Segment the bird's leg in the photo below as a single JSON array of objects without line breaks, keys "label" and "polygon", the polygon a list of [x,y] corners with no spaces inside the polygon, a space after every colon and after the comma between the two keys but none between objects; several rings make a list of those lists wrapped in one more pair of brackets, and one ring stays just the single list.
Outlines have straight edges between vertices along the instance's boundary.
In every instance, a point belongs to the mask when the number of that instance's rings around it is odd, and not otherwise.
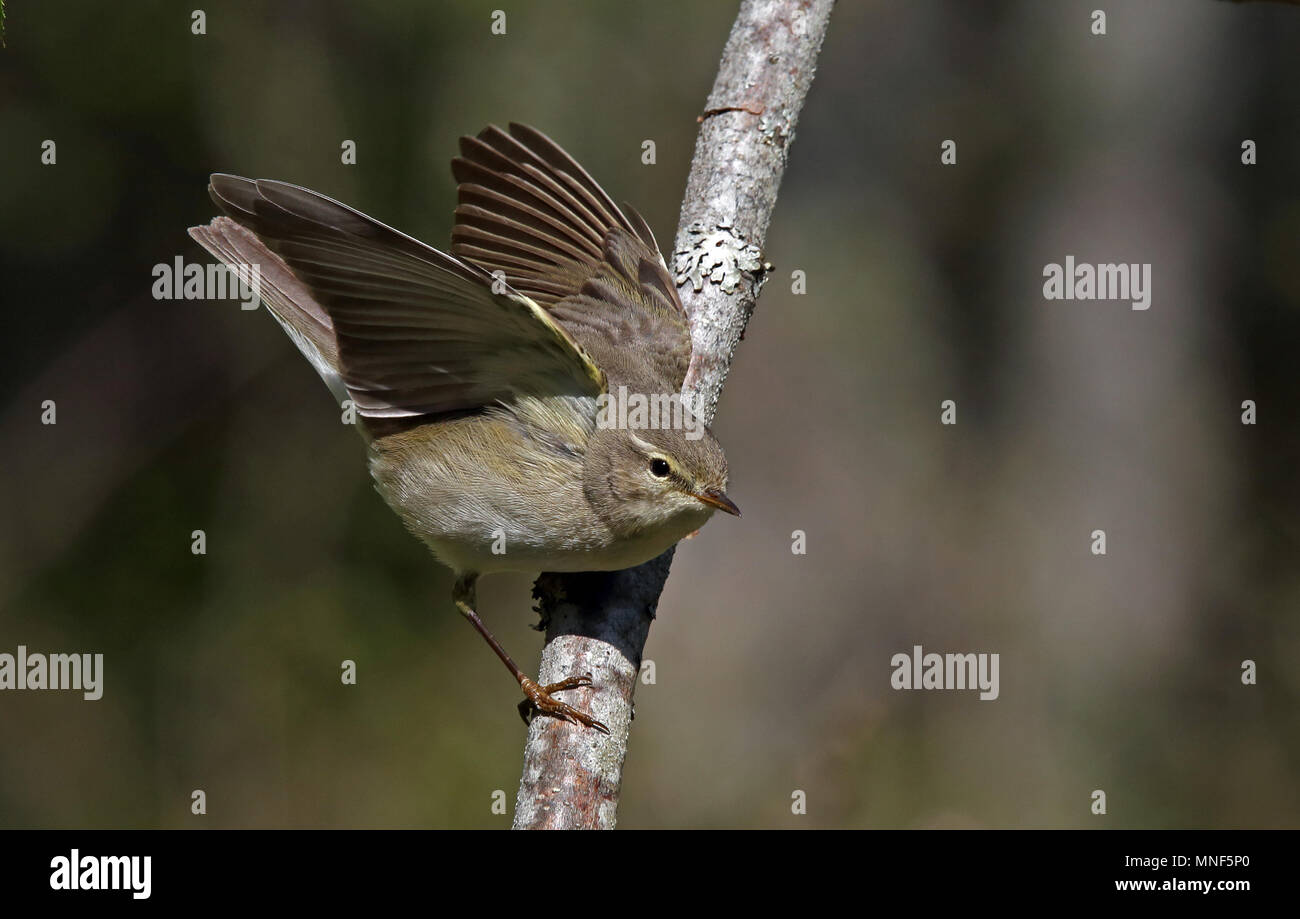
[{"label": "bird's leg", "polygon": [[526,697],[519,707],[520,714],[527,725],[537,712],[577,724],[581,724],[607,734],[609,729],[601,722],[563,702],[552,698],[552,693],[584,686],[591,686],[592,682],[590,674],[568,678],[557,683],[542,686],[526,676],[482,622],[476,612],[476,574],[469,573],[458,576],[453,589],[453,598],[456,606],[486,641],[516,679]]}]

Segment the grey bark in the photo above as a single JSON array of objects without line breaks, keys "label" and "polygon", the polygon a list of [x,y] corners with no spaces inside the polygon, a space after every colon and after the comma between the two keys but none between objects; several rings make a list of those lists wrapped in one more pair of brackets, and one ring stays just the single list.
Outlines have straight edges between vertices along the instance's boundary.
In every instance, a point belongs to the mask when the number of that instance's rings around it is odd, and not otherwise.
[{"label": "grey bark", "polygon": [[[811,82],[834,0],[744,0],[723,52],[720,68],[702,116],[670,265],[692,325],[693,356],[683,389],[706,422],[711,422],[733,356],[770,267],[763,261],[761,252],[799,114]],[[565,700],[586,710],[609,726],[609,736],[550,718],[535,718],[529,727],[514,823],[516,829],[565,828],[614,828],[632,716],[632,702],[646,640],[671,563],[673,549],[648,563],[622,571],[541,576],[534,590],[547,634],[538,681],[544,684],[590,671],[594,686],[566,693]]]}]

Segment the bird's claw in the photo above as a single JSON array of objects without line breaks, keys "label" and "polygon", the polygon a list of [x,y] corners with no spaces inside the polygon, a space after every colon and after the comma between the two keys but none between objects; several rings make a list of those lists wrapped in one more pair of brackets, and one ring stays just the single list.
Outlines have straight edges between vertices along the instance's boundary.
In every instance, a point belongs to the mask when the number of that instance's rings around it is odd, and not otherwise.
[{"label": "bird's claw", "polygon": [[531,724],[532,718],[539,713],[571,723],[585,726],[606,734],[610,733],[606,725],[583,712],[552,697],[552,693],[592,685],[592,678],[590,673],[580,676],[570,677],[557,683],[541,686],[534,681],[526,678],[520,684],[526,698],[518,706],[519,713],[526,724]]}]

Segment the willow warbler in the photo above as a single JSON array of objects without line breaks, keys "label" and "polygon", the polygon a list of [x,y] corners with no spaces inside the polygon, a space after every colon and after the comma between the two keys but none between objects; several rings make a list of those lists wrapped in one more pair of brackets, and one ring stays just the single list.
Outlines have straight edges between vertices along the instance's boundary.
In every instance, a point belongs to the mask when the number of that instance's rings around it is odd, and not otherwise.
[{"label": "willow warbler", "polygon": [[340,401],[351,400],[367,447],[370,471],[381,495],[414,534],[456,573],[453,601],[510,670],[525,694],[520,714],[542,713],[605,731],[605,726],[552,694],[591,683],[590,673],[543,687],[526,676],[486,628],[475,610],[477,576],[503,570],[583,571],[620,569],[647,561],[702,525],[716,509],[740,515],[725,491],[729,469],[721,446],[687,406],[672,415],[605,410],[612,395],[662,406],[680,391],[691,355],[689,323],[654,236],[636,210],[617,206],[579,164],[543,133],[513,123],[462,139],[451,169],[459,185],[450,253],[444,253],[316,192],[282,182],[213,174],[208,193],[224,215],[188,232],[231,269],[257,268],[261,299]]}]

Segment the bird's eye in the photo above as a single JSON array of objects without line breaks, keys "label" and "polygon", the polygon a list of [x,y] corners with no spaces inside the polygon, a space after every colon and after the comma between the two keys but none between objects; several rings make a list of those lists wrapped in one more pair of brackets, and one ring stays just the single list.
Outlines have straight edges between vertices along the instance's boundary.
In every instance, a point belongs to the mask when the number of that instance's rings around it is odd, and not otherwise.
[{"label": "bird's eye", "polygon": [[650,472],[657,477],[667,477],[670,471],[670,466],[668,462],[661,458],[653,458],[650,464]]}]

